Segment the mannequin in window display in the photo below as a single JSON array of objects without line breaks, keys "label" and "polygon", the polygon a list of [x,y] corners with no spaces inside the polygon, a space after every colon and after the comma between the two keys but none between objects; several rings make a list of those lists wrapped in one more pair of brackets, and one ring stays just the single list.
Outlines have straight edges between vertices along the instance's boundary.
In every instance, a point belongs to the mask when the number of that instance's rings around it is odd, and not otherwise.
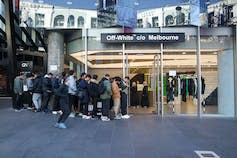
[{"label": "mannequin in window display", "polygon": [[185,21],[185,15],[182,11],[182,7],[178,6],[176,8],[176,25],[184,25]]},{"label": "mannequin in window display", "polygon": [[143,88],[141,102],[141,106],[144,108],[148,108],[149,106],[148,91],[148,85],[146,81],[143,82],[144,87]]},{"label": "mannequin in window display", "polygon": [[131,96],[130,94],[131,98],[131,106],[134,108],[138,108],[138,99],[137,86],[136,82],[132,82],[132,85],[130,89],[130,92]]}]

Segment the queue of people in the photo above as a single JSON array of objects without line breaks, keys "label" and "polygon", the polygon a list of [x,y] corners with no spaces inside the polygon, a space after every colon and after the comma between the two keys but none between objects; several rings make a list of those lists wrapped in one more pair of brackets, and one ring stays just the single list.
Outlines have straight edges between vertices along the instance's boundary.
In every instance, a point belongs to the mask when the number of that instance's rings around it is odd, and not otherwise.
[{"label": "queue of people", "polygon": [[[64,129],[68,127],[64,124],[68,117],[73,117],[78,116],[84,119],[100,119],[103,121],[109,121],[113,119],[126,119],[130,118],[127,111],[128,102],[127,102],[129,82],[129,76],[122,79],[118,77],[111,78],[109,74],[105,74],[99,82],[96,74],[92,76],[90,74],[82,73],[80,78],[78,80],[76,74],[73,70],[70,70],[68,74],[64,72],[62,74],[54,76],[52,73],[45,74],[43,77],[40,73],[30,73],[26,75],[24,73],[20,73],[14,80],[14,89],[15,97],[13,107],[17,113],[22,110],[26,106],[23,106],[23,102],[29,105],[27,108],[32,110],[35,112],[40,112],[58,114],[60,115],[56,124],[55,123],[55,127]],[[49,103],[51,99],[53,104],[52,109],[49,108]]]}]

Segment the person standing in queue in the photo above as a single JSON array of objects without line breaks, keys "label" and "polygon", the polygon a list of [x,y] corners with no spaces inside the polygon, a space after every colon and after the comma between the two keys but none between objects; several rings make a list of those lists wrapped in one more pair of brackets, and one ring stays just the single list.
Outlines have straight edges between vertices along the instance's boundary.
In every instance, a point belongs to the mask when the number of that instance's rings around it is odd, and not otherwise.
[{"label": "person standing in queue", "polygon": [[113,100],[114,104],[113,109],[115,113],[115,119],[121,119],[120,111],[121,101],[121,96],[120,91],[121,89],[119,87],[121,80],[121,78],[119,77],[114,77],[114,79],[112,83]]},{"label": "person standing in queue", "polygon": [[72,105],[73,107],[75,102],[77,89],[75,75],[76,75],[74,71],[75,70],[70,70],[69,73],[69,75],[67,79],[68,87],[69,103],[69,108],[71,112],[69,116],[69,117],[73,117],[71,118],[75,117],[75,113],[72,112]]},{"label": "person standing in queue", "polygon": [[124,119],[128,119],[131,117],[128,114],[127,108],[128,106],[128,95],[129,81],[129,77],[127,76],[121,81],[120,85],[121,91],[121,114],[122,114],[121,118]]},{"label": "person standing in queue", "polygon": [[53,75],[52,73],[49,73],[45,75],[43,79],[43,86],[42,84],[43,90],[43,98],[42,111],[44,111],[46,113],[50,112],[49,108],[48,110],[48,106],[50,99],[50,98],[52,94],[52,83],[51,79]]},{"label": "person standing in queue", "polygon": [[15,97],[13,98],[15,98],[14,102],[13,107],[16,112],[20,112],[23,107],[24,107],[22,101],[23,87],[23,83],[24,73],[22,72],[20,72],[18,76],[14,79],[14,91]]},{"label": "person standing in queue", "polygon": [[106,74],[101,80],[100,82],[102,82],[101,85],[102,83],[105,88],[104,92],[101,95],[100,93],[100,98],[102,101],[102,113],[101,120],[104,121],[110,121],[109,117],[108,119],[110,107],[110,101],[112,93],[112,86],[110,80],[110,75],[108,74]]}]

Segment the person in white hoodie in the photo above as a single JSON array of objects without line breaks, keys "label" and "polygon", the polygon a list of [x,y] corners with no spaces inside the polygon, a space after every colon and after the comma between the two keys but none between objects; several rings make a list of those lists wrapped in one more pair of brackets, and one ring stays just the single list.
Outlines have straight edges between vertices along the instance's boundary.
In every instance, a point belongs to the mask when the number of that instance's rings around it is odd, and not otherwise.
[{"label": "person in white hoodie", "polygon": [[75,117],[75,115],[72,111],[72,107],[75,103],[76,97],[77,88],[76,83],[76,77],[75,79],[76,74],[75,74],[74,70],[70,70],[69,73],[69,77],[67,79],[68,87],[69,103],[69,108],[71,112],[69,116],[70,117]]}]

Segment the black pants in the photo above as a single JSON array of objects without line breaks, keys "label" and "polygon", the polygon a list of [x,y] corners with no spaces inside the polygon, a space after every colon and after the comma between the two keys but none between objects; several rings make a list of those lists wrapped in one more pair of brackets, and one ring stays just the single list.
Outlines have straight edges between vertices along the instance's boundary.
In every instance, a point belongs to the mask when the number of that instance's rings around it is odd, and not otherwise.
[{"label": "black pants", "polygon": [[60,116],[58,120],[58,123],[64,123],[70,114],[71,110],[69,109],[69,105],[60,105],[61,111],[62,109],[62,114]]},{"label": "black pants", "polygon": [[59,103],[59,101],[60,97],[56,95],[54,95],[53,107],[53,111],[57,111],[61,110]]},{"label": "black pants", "polygon": [[100,100],[96,97],[92,97],[92,102],[93,108],[92,115],[95,116],[96,115],[97,107],[97,101]]},{"label": "black pants", "polygon": [[78,101],[76,96],[71,94],[69,94],[69,108],[71,112],[72,110],[72,106],[74,109],[74,111],[76,106],[78,109]]},{"label": "black pants", "polygon": [[121,104],[121,111],[122,115],[126,115],[127,113],[127,94],[123,92],[122,91]]},{"label": "black pants", "polygon": [[15,94],[14,97],[14,101],[13,108],[19,110],[23,108],[24,106],[23,105],[23,101],[22,103],[23,97],[22,99],[23,95]]},{"label": "black pants", "polygon": [[108,116],[110,107],[110,99],[102,99],[102,115],[104,116]]},{"label": "black pants", "polygon": [[32,92],[28,91],[26,92],[25,93],[25,101],[27,105],[28,103],[28,107],[33,107],[32,104]]},{"label": "black pants", "polygon": [[51,94],[52,93],[44,92],[43,93],[43,99],[42,110],[44,110],[48,109],[48,105],[50,100]]}]

